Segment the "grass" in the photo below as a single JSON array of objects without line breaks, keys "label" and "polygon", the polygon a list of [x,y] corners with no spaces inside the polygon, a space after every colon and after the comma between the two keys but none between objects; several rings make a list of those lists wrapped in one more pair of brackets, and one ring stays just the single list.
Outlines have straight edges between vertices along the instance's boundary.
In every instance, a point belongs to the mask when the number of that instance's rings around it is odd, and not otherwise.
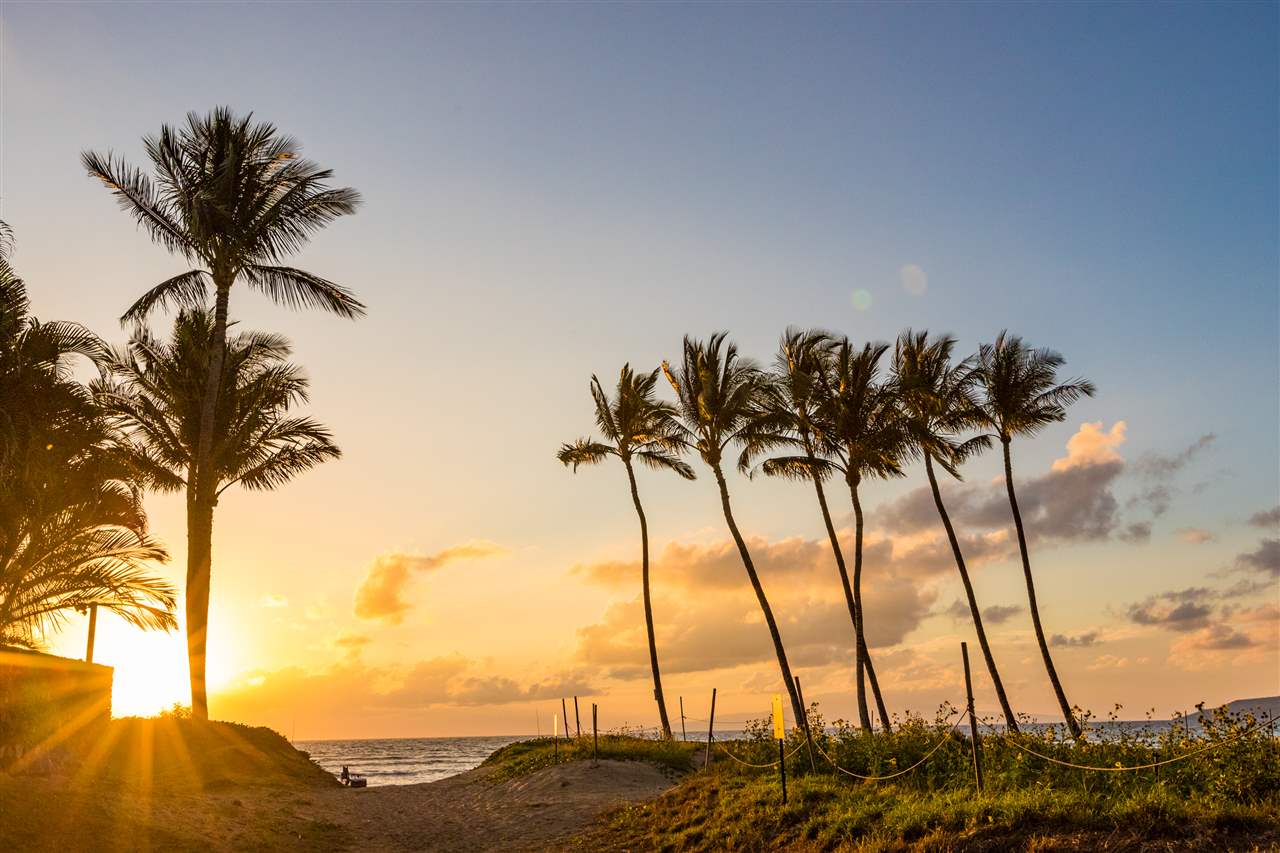
[{"label": "grass", "polygon": [[[590,760],[593,756],[593,743],[589,736],[571,740],[543,738],[513,743],[501,748],[488,757],[481,766],[493,769],[488,778],[496,783],[569,761]],[[596,757],[606,760],[641,761],[655,765],[675,777],[692,770],[695,744],[676,741],[664,741],[641,738],[623,734],[607,734],[599,736]]]},{"label": "grass", "polygon": [[[868,736],[839,720],[832,728],[823,727],[816,705],[811,711],[818,746],[845,768],[864,775],[884,775],[915,763],[940,741],[944,744],[917,771],[888,782],[862,782],[834,772],[818,752],[815,773],[803,747],[787,761],[788,803],[782,804],[777,769],[747,769],[718,753],[712,768],[694,773],[655,801],[623,807],[577,841],[577,849],[596,851],[654,850],[675,853],[770,850],[814,851],[1177,850],[1280,850],[1280,741],[1246,718],[1217,713],[1208,720],[1203,733],[1123,731],[1106,742],[1064,743],[1049,733],[984,739],[985,791],[975,793],[970,744],[942,721],[902,720],[893,733]],[[764,722],[748,727],[747,738],[723,745],[744,760],[760,764],[776,760],[777,746]],[[1157,770],[1117,773],[1073,770],[1025,754],[1016,743],[1065,761],[1092,766],[1134,766],[1182,755],[1193,756]],[[787,752],[803,743],[802,733],[791,732]]]}]

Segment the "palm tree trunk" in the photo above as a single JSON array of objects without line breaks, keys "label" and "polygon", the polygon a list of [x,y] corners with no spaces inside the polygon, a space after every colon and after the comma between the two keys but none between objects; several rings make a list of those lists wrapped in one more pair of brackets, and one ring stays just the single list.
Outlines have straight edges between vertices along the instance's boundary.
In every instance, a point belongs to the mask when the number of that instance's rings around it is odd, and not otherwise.
[{"label": "palm tree trunk", "polygon": [[857,685],[857,700],[860,723],[864,730],[871,732],[872,726],[866,700],[863,674],[865,665],[869,660],[869,654],[865,640],[861,592],[861,583],[864,519],[858,493],[858,482],[856,477],[848,479],[852,501],[855,513],[855,555],[853,581],[854,618],[858,660]]},{"label": "palm tree trunk", "polygon": [[979,608],[957,537],[942,498],[932,464],[930,453],[924,453],[926,470],[934,500],[950,544],[963,585],[984,659],[1006,721],[1007,731],[1014,732],[1019,731],[1015,716],[1008,700],[992,654],[982,622]]},{"label": "palm tree trunk", "polygon": [[886,732],[891,731],[891,725],[874,671],[870,664],[870,657],[862,659],[857,642],[857,611],[847,569],[832,520],[820,479],[814,475],[813,480],[824,523],[833,551],[855,634],[855,654],[864,667],[869,679],[883,728]]},{"label": "palm tree trunk", "polygon": [[1001,436],[1002,441],[1006,486],[1014,520],[1027,589],[1030,610],[1037,639],[1047,672],[1068,728],[1075,739],[1081,739],[1082,732],[1064,692],[1053,663],[1040,619],[1023,524],[1018,506],[1012,478],[1010,445],[1011,441],[1007,436]]},{"label": "palm tree trunk", "polygon": [[208,720],[208,710],[205,675],[206,669],[206,647],[209,599],[213,508],[198,501],[193,488],[189,489],[187,510],[188,544],[185,602],[185,615],[192,711],[194,719]]},{"label": "palm tree trunk", "polygon": [[216,501],[217,478],[213,466],[212,453],[218,396],[225,357],[229,294],[232,278],[226,271],[215,265],[213,270],[216,293],[214,323],[210,344],[209,364],[202,404],[200,431],[196,450],[193,494],[188,501],[188,560],[186,606],[189,662],[193,718],[208,720],[205,680],[205,654],[211,569],[211,544],[213,508]]},{"label": "palm tree trunk", "polygon": [[629,460],[624,461],[627,472],[634,504],[640,523],[642,543],[642,586],[645,617],[651,666],[654,683],[654,696],[658,706],[663,739],[669,740],[673,738],[664,698],[657,653],[650,592],[650,575],[649,552],[646,517],[639,496],[635,477]]},{"label": "palm tree trunk", "polygon": [[793,707],[794,718],[797,722],[804,719],[804,710],[799,700],[778,627],[748,550],[733,517],[727,485],[719,464],[712,466],[720,492],[723,513],[738,550],[762,611],[774,645],[784,683]]}]

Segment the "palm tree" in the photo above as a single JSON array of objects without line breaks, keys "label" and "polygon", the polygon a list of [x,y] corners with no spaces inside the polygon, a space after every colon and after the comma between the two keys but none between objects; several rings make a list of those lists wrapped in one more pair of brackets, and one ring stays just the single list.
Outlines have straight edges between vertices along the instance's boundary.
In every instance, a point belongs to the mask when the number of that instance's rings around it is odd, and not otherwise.
[{"label": "palm tree", "polygon": [[980,345],[976,377],[984,391],[981,409],[984,423],[995,432],[1002,445],[1006,488],[1015,524],[1033,624],[1044,663],[1065,721],[1073,737],[1079,739],[1082,733],[1054,667],[1040,618],[1023,523],[1018,506],[1013,479],[1010,447],[1013,436],[1032,436],[1048,425],[1065,419],[1067,406],[1084,396],[1096,393],[1093,384],[1081,378],[1062,383],[1057,382],[1057,369],[1066,362],[1061,354],[1048,349],[1032,349],[1018,336],[1001,331],[994,343]]},{"label": "palm tree", "polygon": [[734,519],[722,462],[725,451],[735,444],[744,447],[738,459],[738,470],[749,471],[754,442],[759,438],[765,413],[760,406],[768,383],[768,377],[754,362],[739,355],[736,345],[726,340],[726,333],[716,332],[705,342],[684,336],[681,368],[675,370],[664,360],[662,370],[677,395],[680,418],[679,436],[685,444],[696,449],[704,462],[715,475],[725,519],[738,550],[773,641],[783,682],[790,698],[795,720],[804,720],[804,710],[800,702],[777,624],[746,544]]},{"label": "palm tree", "polygon": [[308,272],[281,263],[305,245],[311,235],[338,217],[353,213],[360,199],[356,190],[328,186],[332,173],[301,157],[299,145],[270,124],[235,115],[223,106],[203,116],[190,112],[185,128],[163,126],[158,135],[145,138],[144,145],[155,172],[154,180],[117,156],[85,152],[81,159],[90,176],[101,180],[118,202],[157,243],[199,266],[154,286],[131,306],[121,321],[142,321],[152,310],[163,306],[204,307],[210,284],[215,292],[212,343],[205,368],[204,392],[188,492],[187,641],[193,688],[199,680],[201,693],[192,697],[193,715],[207,719],[202,675],[204,666],[206,600],[211,563],[211,524],[217,489],[212,471],[217,399],[226,356],[229,294],[239,281],[290,307],[318,307],[350,319],[364,314],[364,307],[346,288]]},{"label": "palm tree", "polygon": [[[889,732],[891,724],[869,655],[857,641],[858,608],[843,554],[826,500],[823,483],[836,469],[829,459],[820,456],[818,448],[822,438],[818,422],[823,393],[823,372],[828,370],[834,343],[831,335],[825,331],[787,329],[780,344],[766,405],[774,421],[774,433],[785,438],[784,445],[795,452],[768,458],[760,466],[764,474],[813,482],[824,524],[834,556],[855,636],[856,671],[865,669],[883,728]],[[870,729],[869,716],[864,725]]]},{"label": "palm tree", "polygon": [[[308,381],[297,366],[288,362],[289,343],[279,335],[249,332],[230,338],[218,387],[208,484],[213,494],[207,517],[188,520],[188,536],[197,548],[210,555],[213,508],[224,491],[236,484],[251,490],[272,490],[321,462],[341,456],[328,430],[310,418],[289,415],[289,409],[308,400]],[[204,373],[215,345],[215,322],[206,310],[188,309],[179,313],[170,341],[162,343],[143,327],[134,333],[125,349],[114,352],[103,375],[93,386],[96,397],[128,433],[130,462],[145,476],[148,486],[159,491],[186,491],[189,510],[195,504],[193,483],[206,399]],[[207,700],[204,678],[204,628],[207,624],[210,589],[208,573],[188,578],[188,624],[199,625],[191,669],[192,711],[207,719]]]},{"label": "palm tree", "polygon": [[849,489],[855,517],[854,567],[852,589],[855,612],[855,628],[858,652],[857,695],[861,725],[868,731],[871,726],[866,700],[863,671],[874,681],[866,639],[861,590],[863,559],[864,518],[859,490],[864,478],[905,477],[902,466],[912,451],[897,413],[893,388],[879,381],[879,363],[889,346],[883,343],[866,343],[860,351],[843,337],[833,347],[828,371],[820,373],[822,393],[816,416],[822,449],[833,469],[842,473]]},{"label": "palm tree", "polygon": [[963,441],[960,436],[981,421],[973,389],[973,369],[968,359],[956,366],[950,360],[956,341],[948,334],[929,340],[927,331],[912,332],[909,328],[898,337],[893,356],[893,377],[898,393],[898,403],[910,440],[923,458],[933,498],[949,542],[963,585],[982,653],[1009,731],[1018,732],[1018,726],[996,666],[983,625],[980,611],[958,539],[943,501],[934,469],[934,461],[957,480],[962,479],[958,469],[965,461],[990,447],[990,437],[983,434]]},{"label": "palm tree", "polygon": [[49,630],[60,626],[70,611],[101,607],[142,628],[168,630],[176,627],[173,611],[177,593],[169,582],[148,572],[147,563],[167,560],[166,551],[146,533],[146,517],[135,493],[135,477],[119,447],[118,436],[95,405],[87,389],[73,378],[71,360],[76,355],[99,358],[106,349],[92,333],[75,323],[42,323],[30,316],[25,287],[8,262],[12,233],[0,222],[0,643],[34,647]]},{"label": "palm tree", "polygon": [[561,447],[556,457],[576,472],[579,465],[594,465],[614,455],[622,462],[627,473],[631,494],[640,525],[642,548],[642,590],[650,660],[663,738],[672,740],[672,732],[665,704],[657,653],[650,590],[649,544],[646,517],[640,499],[633,467],[633,459],[655,469],[673,471],[686,479],[696,479],[693,469],[677,456],[682,449],[674,407],[655,398],[654,391],[659,371],[639,375],[627,364],[621,369],[614,399],[610,401],[596,376],[592,376],[590,388],[595,405],[597,425],[609,443],[597,442],[588,437]]}]

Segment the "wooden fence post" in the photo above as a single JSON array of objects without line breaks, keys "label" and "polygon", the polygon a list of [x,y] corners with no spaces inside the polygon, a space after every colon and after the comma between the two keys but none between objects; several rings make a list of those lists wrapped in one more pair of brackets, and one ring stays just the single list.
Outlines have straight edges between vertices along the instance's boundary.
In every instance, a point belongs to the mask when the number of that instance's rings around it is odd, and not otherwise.
[{"label": "wooden fence post", "polygon": [[592,703],[592,719],[593,741],[593,765],[598,761],[598,707],[596,703]]},{"label": "wooden fence post", "polygon": [[682,734],[682,740],[687,742],[687,733],[685,725],[685,715],[683,707],[683,698],[681,695],[679,698]]},{"label": "wooden fence post", "polygon": [[568,731],[567,707],[565,699],[562,696],[562,717],[565,730],[564,735],[567,742],[570,738]]},{"label": "wooden fence post", "polygon": [[712,762],[712,744],[716,698],[717,690],[713,687],[711,701],[706,752],[704,759],[704,767],[709,767]]},{"label": "wooden fence post", "polygon": [[804,701],[799,677],[797,676],[794,681],[803,714],[802,723],[805,734],[811,766],[811,771],[816,773],[816,763],[814,755],[813,744],[807,713],[807,706]]},{"label": "wooden fence post", "polygon": [[[581,738],[582,733],[579,712],[578,698],[575,694],[574,698],[575,706],[575,718],[577,738]],[[567,727],[567,720],[566,722],[566,729]]]},{"label": "wooden fence post", "polygon": [[964,668],[967,702],[967,707],[970,724],[973,762],[977,792],[981,793],[983,788],[983,777],[979,734],[976,719],[969,661],[966,642],[961,643]]}]

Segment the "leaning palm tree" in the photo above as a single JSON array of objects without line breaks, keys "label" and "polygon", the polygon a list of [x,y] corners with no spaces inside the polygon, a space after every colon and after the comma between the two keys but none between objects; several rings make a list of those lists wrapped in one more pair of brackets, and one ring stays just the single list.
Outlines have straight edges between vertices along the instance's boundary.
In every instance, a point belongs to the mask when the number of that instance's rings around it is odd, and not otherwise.
[{"label": "leaning palm tree", "polygon": [[[308,400],[308,381],[297,366],[287,361],[291,346],[279,335],[249,332],[233,336],[228,342],[217,394],[209,483],[214,501],[210,504],[199,503],[192,475],[196,468],[206,397],[204,375],[215,342],[215,322],[205,310],[182,310],[168,342],[160,341],[144,328],[137,329],[126,348],[115,352],[93,389],[98,400],[128,434],[130,463],[145,476],[148,486],[158,491],[185,491],[187,498],[190,546],[206,554],[212,554],[213,507],[226,490],[236,484],[250,490],[267,491],[282,485],[298,474],[341,454],[327,429],[310,418],[290,415],[290,409]],[[209,573],[187,576],[188,628],[198,639],[191,660],[192,711],[208,717],[203,664],[210,592]]]},{"label": "leaning palm tree", "polygon": [[136,476],[119,450],[119,438],[84,386],[72,377],[73,356],[101,357],[106,348],[92,333],[75,323],[42,323],[30,316],[25,287],[9,265],[10,233],[0,226],[0,643],[36,647],[48,631],[61,625],[71,611],[102,607],[141,628],[169,630],[176,627],[173,611],[177,592],[167,580],[151,574],[148,564],[168,559],[165,550],[146,533],[146,516],[136,496]]},{"label": "leaning palm tree", "polygon": [[[210,285],[214,296],[212,342],[205,367],[204,392],[190,475],[187,584],[207,588],[212,556],[205,546],[212,536],[206,525],[216,502],[216,476],[212,473],[217,399],[226,356],[229,295],[239,281],[290,307],[318,307],[349,319],[362,315],[365,307],[343,286],[283,263],[286,257],[301,249],[315,232],[341,216],[353,213],[360,199],[356,190],[329,186],[332,173],[301,157],[299,144],[267,123],[253,123],[251,115],[239,117],[221,106],[204,116],[190,113],[185,127],[163,126],[158,135],[143,140],[155,179],[116,156],[85,152],[81,158],[86,169],[113,193],[121,207],[163,247],[200,266],[166,280],[149,290],[128,309],[122,321],[142,321],[152,310],[166,306],[204,307]],[[187,630],[190,668],[203,672],[204,631],[200,595],[188,595]],[[207,719],[204,695],[192,698],[194,715]]]},{"label": "leaning palm tree", "polygon": [[772,639],[784,684],[790,698],[796,720],[804,720],[804,710],[800,702],[777,624],[746,544],[735,521],[723,469],[723,454],[733,445],[744,446],[737,463],[740,470],[749,471],[753,443],[757,437],[765,414],[759,405],[768,382],[767,375],[749,359],[740,357],[735,345],[726,341],[726,333],[714,333],[707,342],[684,337],[681,368],[674,369],[664,360],[662,370],[676,393],[680,418],[679,436],[685,444],[694,448],[715,476],[725,519],[757,599]]},{"label": "leaning palm tree", "polygon": [[834,341],[829,333],[818,330],[803,331],[789,328],[784,334],[777,354],[766,407],[774,420],[771,432],[781,438],[785,452],[765,460],[760,467],[766,475],[811,481],[814,486],[820,511],[833,553],[854,631],[856,663],[854,672],[865,669],[883,729],[891,730],[891,722],[867,651],[857,640],[858,608],[843,554],[826,499],[823,482],[837,470],[830,459],[819,454],[822,437],[818,421],[823,389],[823,372],[829,369]]},{"label": "leaning palm tree", "polygon": [[1096,393],[1093,384],[1081,378],[1062,383],[1057,382],[1057,370],[1065,361],[1062,355],[1049,349],[1032,349],[1018,336],[1001,331],[993,343],[980,345],[976,377],[984,392],[981,407],[983,422],[996,434],[1002,446],[1006,488],[1014,520],[1034,628],[1045,666],[1066,723],[1073,737],[1080,738],[1082,733],[1054,667],[1040,618],[1023,522],[1018,505],[1012,476],[1011,443],[1014,436],[1032,436],[1049,424],[1064,421],[1067,406],[1083,397]]},{"label": "leaning palm tree", "polygon": [[955,338],[945,334],[930,341],[927,331],[912,332],[909,328],[899,336],[894,349],[892,374],[898,395],[898,403],[909,438],[923,458],[931,492],[958,569],[972,617],[981,650],[1009,731],[1018,732],[1018,726],[995,663],[960,544],[942,497],[934,469],[934,461],[955,479],[962,479],[958,469],[964,462],[991,446],[989,436],[980,435],[964,440],[960,436],[980,423],[980,415],[973,388],[973,370],[969,360],[952,365],[951,355],[955,345]]},{"label": "leaning palm tree", "polygon": [[913,452],[896,409],[894,388],[879,380],[879,364],[889,345],[881,343],[867,343],[859,351],[846,339],[840,339],[832,350],[829,369],[819,374],[822,398],[819,403],[815,420],[821,440],[821,447],[832,469],[842,474],[848,487],[855,515],[853,594],[858,652],[857,694],[861,726],[871,729],[863,672],[874,679],[866,638],[861,588],[863,560],[864,517],[860,497],[860,486],[866,478],[905,477],[902,466]]},{"label": "leaning palm tree", "polygon": [[656,399],[654,391],[659,371],[639,375],[627,364],[621,369],[614,399],[610,401],[596,376],[591,377],[590,389],[595,404],[597,424],[608,443],[583,438],[561,447],[556,457],[576,472],[579,465],[594,465],[613,455],[621,461],[627,473],[631,494],[640,525],[642,552],[642,593],[655,698],[657,702],[663,738],[671,740],[672,732],[666,708],[658,661],[650,592],[649,544],[646,518],[639,495],[633,465],[633,459],[653,469],[673,471],[686,479],[696,479],[690,466],[677,456],[683,450],[673,406]]}]

